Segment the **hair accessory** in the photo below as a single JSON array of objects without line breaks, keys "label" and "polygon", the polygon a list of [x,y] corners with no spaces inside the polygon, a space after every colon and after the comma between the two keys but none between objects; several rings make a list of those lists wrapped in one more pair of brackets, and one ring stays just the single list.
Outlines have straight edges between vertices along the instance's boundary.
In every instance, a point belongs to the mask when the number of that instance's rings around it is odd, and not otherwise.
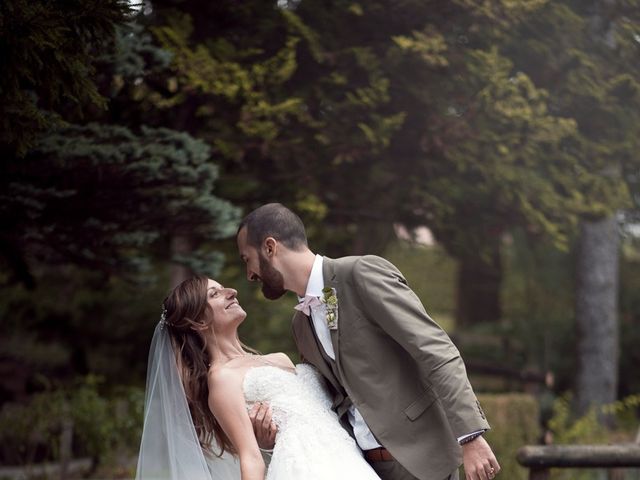
[{"label": "hair accessory", "polygon": [[168,325],[168,323],[166,320],[167,310],[163,303],[162,306],[162,311],[159,323],[161,329]]}]

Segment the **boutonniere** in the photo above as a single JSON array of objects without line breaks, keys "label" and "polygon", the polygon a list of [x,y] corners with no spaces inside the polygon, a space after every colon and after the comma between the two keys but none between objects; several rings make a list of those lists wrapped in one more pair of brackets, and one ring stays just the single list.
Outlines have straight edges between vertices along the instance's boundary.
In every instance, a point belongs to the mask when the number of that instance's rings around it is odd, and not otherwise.
[{"label": "boutonniere", "polygon": [[329,329],[333,330],[337,330],[338,326],[338,302],[336,294],[336,288],[326,287],[322,291],[323,295],[320,301],[325,304],[326,310],[326,315],[325,319]]}]

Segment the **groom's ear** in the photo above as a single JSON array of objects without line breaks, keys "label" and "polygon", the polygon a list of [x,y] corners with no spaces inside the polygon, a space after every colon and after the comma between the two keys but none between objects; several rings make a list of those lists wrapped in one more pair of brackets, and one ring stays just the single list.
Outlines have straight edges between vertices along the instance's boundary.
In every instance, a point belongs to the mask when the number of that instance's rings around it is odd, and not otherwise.
[{"label": "groom's ear", "polygon": [[265,250],[265,254],[269,257],[271,257],[275,255],[277,249],[278,243],[276,239],[272,237],[267,237],[264,241],[263,245]]}]

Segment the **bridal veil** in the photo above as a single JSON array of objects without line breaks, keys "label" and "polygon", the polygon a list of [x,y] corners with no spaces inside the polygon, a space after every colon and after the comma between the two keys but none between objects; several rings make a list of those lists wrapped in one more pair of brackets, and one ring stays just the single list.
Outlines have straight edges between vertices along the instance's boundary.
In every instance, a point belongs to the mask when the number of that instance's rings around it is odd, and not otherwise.
[{"label": "bridal veil", "polygon": [[205,455],[200,445],[190,413],[185,393],[178,371],[170,337],[165,324],[162,320],[155,329],[150,349],[146,385],[143,431],[135,480],[240,480],[239,464],[236,459],[227,453],[221,457]]}]

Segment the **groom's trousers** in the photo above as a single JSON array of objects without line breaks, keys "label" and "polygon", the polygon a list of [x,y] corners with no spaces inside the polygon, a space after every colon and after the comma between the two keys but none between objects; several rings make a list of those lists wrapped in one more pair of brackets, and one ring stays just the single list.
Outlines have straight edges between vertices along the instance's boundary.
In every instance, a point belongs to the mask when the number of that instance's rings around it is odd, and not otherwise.
[{"label": "groom's trousers", "polygon": [[[388,461],[371,462],[370,464],[382,480],[418,480],[414,476],[405,469],[400,463],[395,460]],[[443,480],[459,480],[458,470],[457,470]]]}]

